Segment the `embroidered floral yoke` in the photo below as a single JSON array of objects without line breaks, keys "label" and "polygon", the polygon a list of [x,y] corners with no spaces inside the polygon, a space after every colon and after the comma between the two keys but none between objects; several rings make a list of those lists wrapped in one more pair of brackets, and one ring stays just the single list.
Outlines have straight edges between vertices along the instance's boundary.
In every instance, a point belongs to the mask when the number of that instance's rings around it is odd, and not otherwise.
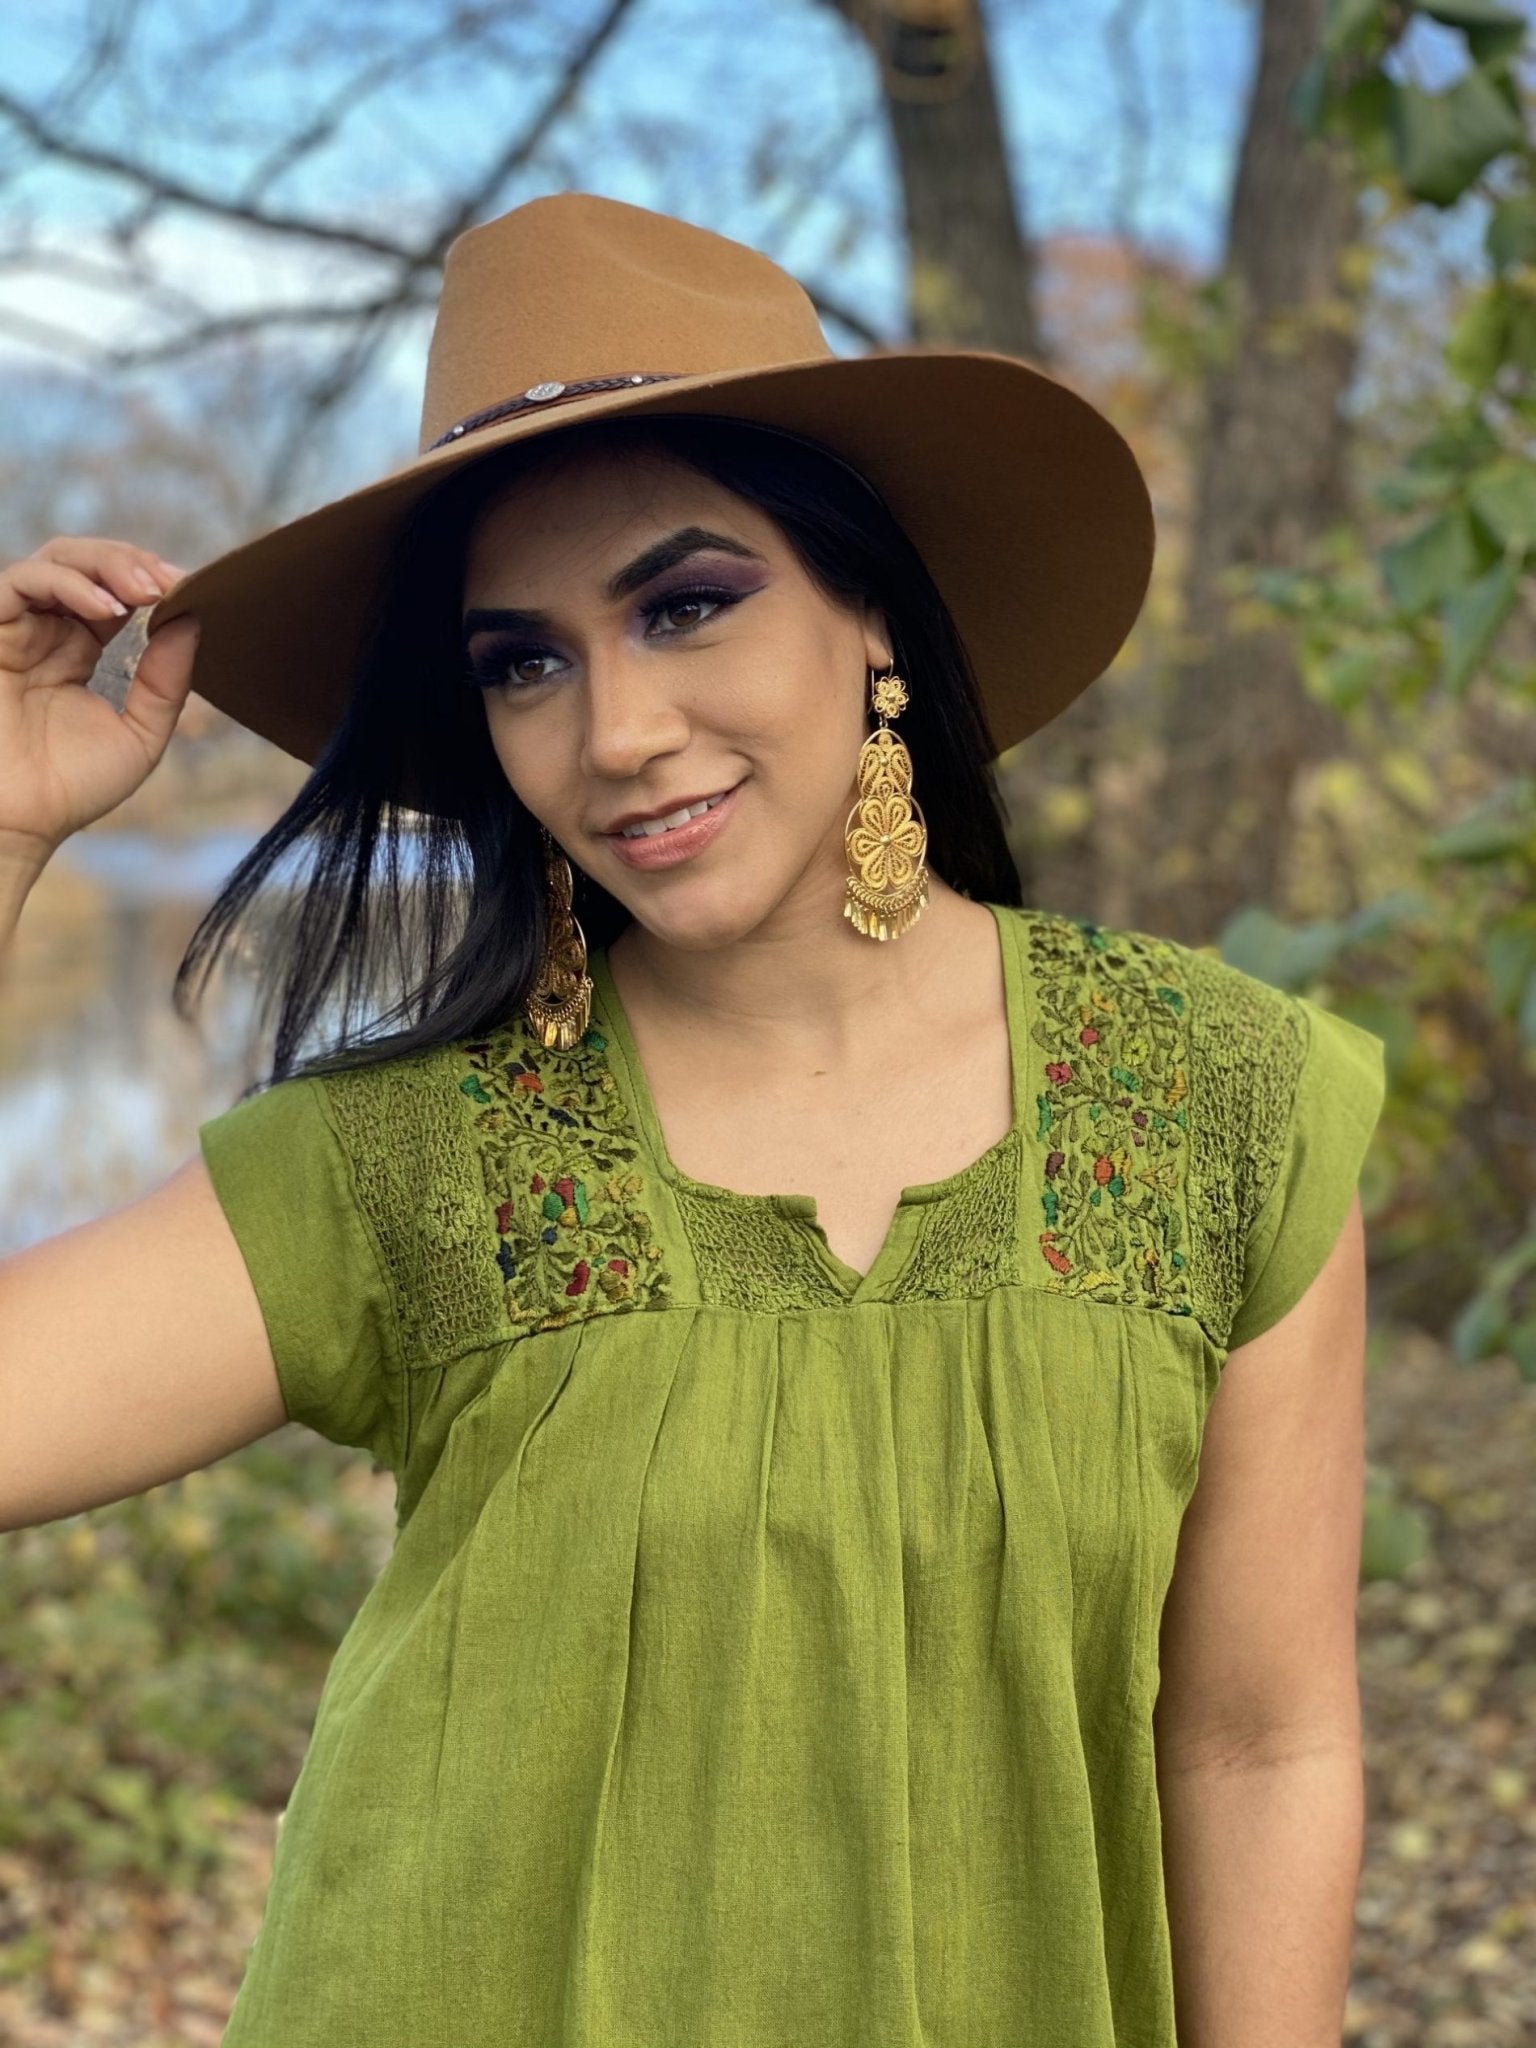
[{"label": "embroidered floral yoke", "polygon": [[545,1052],[522,1027],[366,1072],[289,1079],[203,1125],[203,1153],[257,1289],[290,1417],[387,1463],[399,1481],[396,1547],[336,1654],[279,1839],[266,1910],[224,2048],[420,2048],[997,2048],[1176,2048],[1152,1735],[1159,1620],[1209,1407],[1229,1350],[1268,1329],[1301,1297],[1339,1233],[1383,1096],[1381,1041],[1316,1006],[1172,942],[994,905],[1008,992],[1016,1117],[1007,1135],[958,1174],[906,1188],[868,1274],[833,1254],[806,1194],[744,1195],[692,1179],[672,1165],[603,954],[591,1030],[572,1052]]}]

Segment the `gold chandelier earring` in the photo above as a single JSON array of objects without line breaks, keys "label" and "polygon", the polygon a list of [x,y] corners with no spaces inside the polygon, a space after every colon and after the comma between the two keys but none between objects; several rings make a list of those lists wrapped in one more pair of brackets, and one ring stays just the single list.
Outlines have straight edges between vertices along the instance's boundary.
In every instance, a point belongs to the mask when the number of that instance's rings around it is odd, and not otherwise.
[{"label": "gold chandelier earring", "polygon": [[871,707],[880,721],[861,745],[858,763],[858,798],[844,826],[848,866],[844,912],[860,933],[883,941],[904,934],[916,921],[927,903],[926,828],[922,813],[912,797],[913,762],[904,741],[888,725],[909,703],[907,687],[892,667],[881,677],[870,670]]},{"label": "gold chandelier earring", "polygon": [[577,1044],[588,1029],[593,983],[587,971],[587,950],[584,935],[573,913],[574,878],[570,862],[545,828],[541,826],[545,859],[546,909],[546,940],[535,984],[524,1003],[529,1022],[546,1049],[569,1050]]}]

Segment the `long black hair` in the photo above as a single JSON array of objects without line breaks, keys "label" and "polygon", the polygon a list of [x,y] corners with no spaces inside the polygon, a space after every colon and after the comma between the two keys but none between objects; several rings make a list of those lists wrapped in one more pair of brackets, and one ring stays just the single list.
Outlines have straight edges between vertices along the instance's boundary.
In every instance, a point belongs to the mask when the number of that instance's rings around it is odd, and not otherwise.
[{"label": "long black hair", "polygon": [[[486,497],[545,456],[581,444],[661,447],[772,518],[820,588],[837,602],[872,602],[888,623],[897,670],[912,686],[899,728],[913,756],[931,866],[950,886],[976,899],[1016,905],[1023,899],[993,764],[996,750],[957,628],[916,549],[873,486],[831,451],[798,435],[723,416],[668,415],[573,424],[551,439],[497,451],[454,472],[416,505],[381,582],[344,716],[291,804],[240,861],[195,929],[175,976],[173,1003],[184,1018],[266,883],[284,883],[239,949],[257,960],[259,1026],[274,1030],[270,1080],[379,1062],[485,1034],[517,1013],[534,984],[546,938],[541,826],[508,783],[491,744],[482,696],[465,684],[460,603],[463,564],[474,517]],[[573,861],[575,913],[593,950],[610,944],[632,913]],[[319,1030],[327,1048],[300,1063],[302,1042]],[[302,880],[280,874],[308,854]]]}]

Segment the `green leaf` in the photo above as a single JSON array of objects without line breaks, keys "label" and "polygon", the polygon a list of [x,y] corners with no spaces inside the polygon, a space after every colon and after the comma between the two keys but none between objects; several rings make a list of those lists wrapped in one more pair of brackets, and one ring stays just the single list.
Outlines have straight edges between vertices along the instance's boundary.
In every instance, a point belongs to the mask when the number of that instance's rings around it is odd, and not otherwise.
[{"label": "green leaf", "polygon": [[1420,1509],[1377,1489],[1366,1496],[1363,1512],[1360,1575],[1362,1582],[1398,1579],[1425,1554],[1429,1543],[1428,1525]]},{"label": "green leaf", "polygon": [[1493,460],[1501,454],[1503,445],[1478,403],[1466,404],[1442,420],[1411,451],[1404,465],[1411,471],[1458,477],[1463,472]]},{"label": "green leaf", "polygon": [[1484,1287],[1469,1297],[1453,1320],[1448,1333],[1449,1347],[1454,1358],[1462,1364],[1473,1364],[1497,1353],[1505,1340],[1506,1324],[1502,1290]]},{"label": "green leaf", "polygon": [[1470,27],[1464,32],[1471,56],[1480,67],[1492,70],[1520,52],[1526,40],[1526,23],[1517,19],[1512,24]]},{"label": "green leaf", "polygon": [[1385,1065],[1390,1084],[1403,1069],[1413,1050],[1418,1028],[1418,1021],[1414,1010],[1404,1003],[1394,1003],[1373,990],[1354,988],[1343,991],[1329,1006],[1331,1011],[1382,1039],[1385,1050]]},{"label": "green leaf", "polygon": [[1517,1284],[1536,1269],[1536,1232],[1520,1237],[1496,1256],[1488,1267],[1487,1284],[1500,1292],[1505,1300]]},{"label": "green leaf", "polygon": [[1416,471],[1406,465],[1372,480],[1369,487],[1372,501],[1386,513],[1403,514],[1422,512],[1431,507],[1441,505],[1458,480],[1444,472],[1425,470]]},{"label": "green leaf", "polygon": [[1505,360],[1527,374],[1536,372],[1536,295],[1529,290],[1518,290],[1508,282],[1501,287],[1506,297],[1506,327]]},{"label": "green leaf", "polygon": [[[1446,367],[1476,391],[1483,391],[1507,361],[1524,371],[1536,371],[1536,294],[1519,283],[1520,270],[1508,270],[1462,307],[1446,348]],[[1518,395],[1511,395],[1511,403],[1518,403]]]},{"label": "green leaf", "polygon": [[1317,578],[1306,570],[1270,567],[1259,567],[1253,575],[1252,594],[1261,601],[1280,610],[1295,614],[1314,609],[1320,594]]},{"label": "green leaf", "polygon": [[1536,1046],[1536,974],[1526,982],[1517,1018],[1518,1029],[1523,1043],[1529,1046]]},{"label": "green leaf", "polygon": [[1509,1331],[1506,1340],[1506,1349],[1514,1361],[1522,1381],[1528,1384],[1536,1384],[1536,1318],[1526,1318]]},{"label": "green leaf", "polygon": [[1442,92],[1430,94],[1411,84],[1393,81],[1391,119],[1400,175],[1411,198],[1448,208],[1466,191],[1486,165],[1505,152],[1525,146],[1524,122],[1486,73],[1474,68]]},{"label": "green leaf", "polygon": [[1518,52],[1525,40],[1528,25],[1522,13],[1495,4],[1495,0],[1415,0],[1417,11],[1464,34],[1470,54],[1478,65],[1491,66]]},{"label": "green leaf", "polygon": [[1328,0],[1322,43],[1323,53],[1330,59],[1378,40],[1385,42],[1385,12],[1381,0]]},{"label": "green leaf", "polygon": [[1390,890],[1380,897],[1360,906],[1345,919],[1340,927],[1342,939],[1347,943],[1367,942],[1388,935],[1405,924],[1435,915],[1435,907],[1424,891],[1404,885]]},{"label": "green leaf", "polygon": [[130,1821],[147,1822],[153,1815],[156,1803],[154,1791],[146,1772],[139,1769],[107,1765],[98,1769],[91,1782],[90,1794],[112,1813]]},{"label": "green leaf", "polygon": [[1478,580],[1446,597],[1442,607],[1444,631],[1439,686],[1453,694],[1461,693],[1486,656],[1513,609],[1518,595],[1523,565],[1513,553],[1503,558]]},{"label": "green leaf", "polygon": [[1483,939],[1483,957],[1495,1006],[1502,1015],[1515,1017],[1528,981],[1536,969],[1536,912],[1520,910],[1498,919],[1490,926]]},{"label": "green leaf", "polygon": [[1334,920],[1321,920],[1302,927],[1287,926],[1261,905],[1248,905],[1234,915],[1221,930],[1217,944],[1223,960],[1277,987],[1289,990],[1304,988],[1317,978],[1333,959],[1348,936]]},{"label": "green leaf", "polygon": [[1497,0],[1413,0],[1415,10],[1446,26],[1460,29],[1515,26],[1523,31],[1526,25],[1523,15],[1497,4]]},{"label": "green leaf", "polygon": [[1430,839],[1422,851],[1428,861],[1451,860],[1469,862],[1497,859],[1522,850],[1536,837],[1536,781],[1523,775],[1501,786],[1463,818]]},{"label": "green leaf", "polygon": [[1336,96],[1331,107],[1331,122],[1345,137],[1354,153],[1356,177],[1363,183],[1386,182],[1393,178],[1397,168],[1391,121],[1392,81],[1378,69],[1372,69]]},{"label": "green leaf", "polygon": [[1468,481],[1467,495],[1472,509],[1496,539],[1501,548],[1522,548],[1536,542],[1536,466],[1528,460],[1504,458],[1476,472]]},{"label": "green leaf", "polygon": [[1345,920],[1317,920],[1302,926],[1288,926],[1262,905],[1247,905],[1232,917],[1219,934],[1219,949],[1224,960],[1275,985],[1290,990],[1302,990],[1322,976],[1346,946],[1380,938],[1407,922],[1433,915],[1433,906],[1424,891],[1404,886],[1360,907]]},{"label": "green leaf", "polygon": [[1501,271],[1516,264],[1536,261],[1536,193],[1526,192],[1500,202],[1492,209],[1484,237],[1485,251],[1496,270]]},{"label": "green leaf", "polygon": [[1321,657],[1309,672],[1316,676],[1319,690],[1325,701],[1341,711],[1348,711],[1373,696],[1381,679],[1382,665],[1380,650],[1370,646],[1333,648]]},{"label": "green leaf", "polygon": [[1410,617],[1422,613],[1474,578],[1483,566],[1466,508],[1454,504],[1420,531],[1387,547],[1380,556],[1380,567],[1395,606]]}]

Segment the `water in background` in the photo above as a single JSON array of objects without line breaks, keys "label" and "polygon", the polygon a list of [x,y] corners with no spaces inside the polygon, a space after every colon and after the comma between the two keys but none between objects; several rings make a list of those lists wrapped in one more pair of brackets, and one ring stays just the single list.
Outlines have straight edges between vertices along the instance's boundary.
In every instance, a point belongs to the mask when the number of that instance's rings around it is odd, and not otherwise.
[{"label": "water in background", "polygon": [[9,1252],[118,1206],[156,1184],[197,1151],[197,1124],[230,1105],[256,1075],[254,983],[236,970],[219,972],[209,986],[196,1024],[177,1017],[169,996],[175,970],[197,921],[257,833],[220,829],[182,840],[149,833],[92,830],[65,841],[28,902],[0,983],[0,1253]]}]

